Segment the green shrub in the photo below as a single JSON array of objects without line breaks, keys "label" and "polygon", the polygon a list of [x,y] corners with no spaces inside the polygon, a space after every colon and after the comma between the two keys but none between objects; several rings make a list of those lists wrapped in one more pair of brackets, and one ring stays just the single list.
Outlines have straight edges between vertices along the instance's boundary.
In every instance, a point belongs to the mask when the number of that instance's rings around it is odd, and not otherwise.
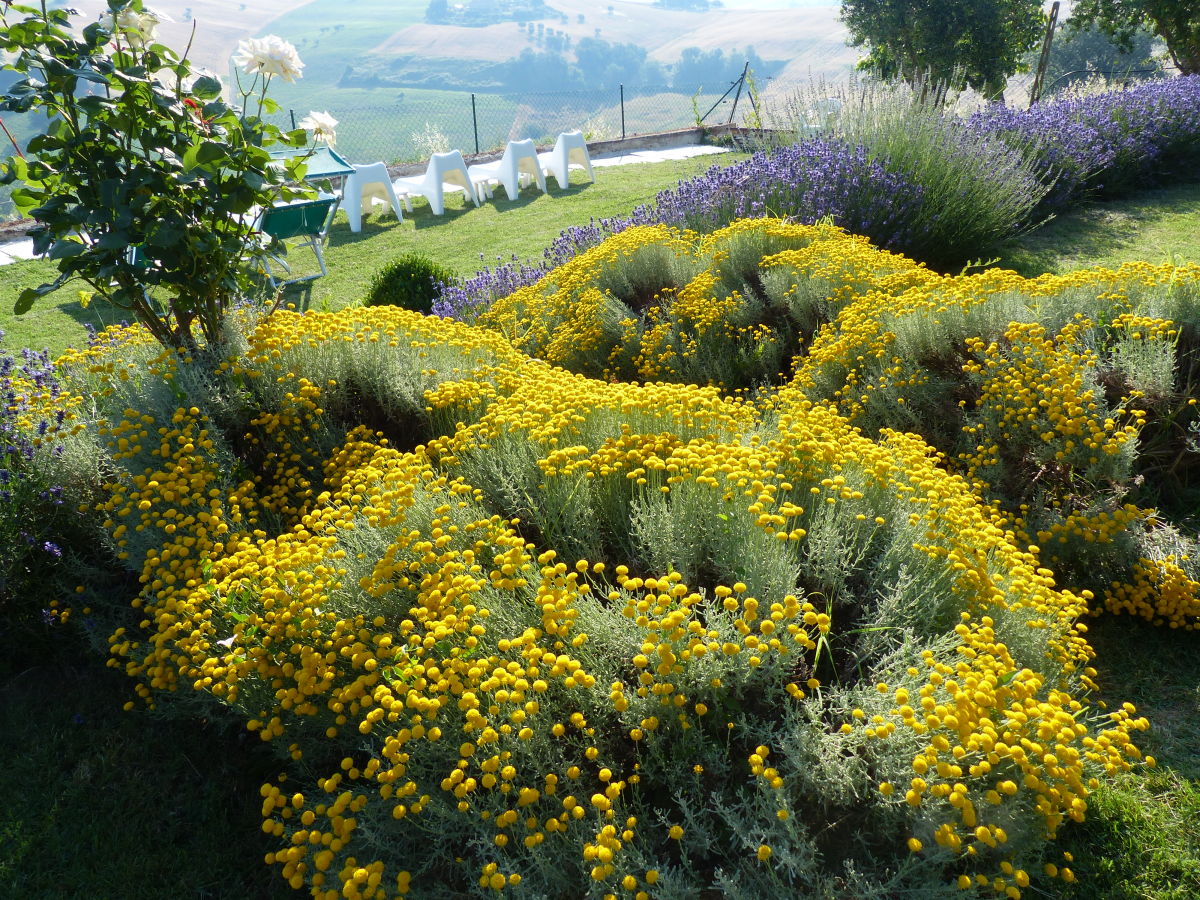
[{"label": "green shrub", "polygon": [[450,282],[455,276],[453,272],[420,254],[410,253],[402,256],[383,267],[375,275],[364,304],[368,306],[392,305],[427,314],[431,312],[432,302],[438,295],[437,284]]}]

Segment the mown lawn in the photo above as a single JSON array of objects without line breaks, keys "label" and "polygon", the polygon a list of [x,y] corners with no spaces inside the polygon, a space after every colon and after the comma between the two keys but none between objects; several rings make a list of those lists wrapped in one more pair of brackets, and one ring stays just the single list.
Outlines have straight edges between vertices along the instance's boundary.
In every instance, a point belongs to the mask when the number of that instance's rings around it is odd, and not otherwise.
[{"label": "mown lawn", "polygon": [[[572,225],[626,213],[682,179],[704,171],[719,161],[724,165],[740,157],[726,154],[674,161],[596,168],[596,183],[589,184],[578,170],[573,174],[571,187],[563,192],[551,178],[548,194],[526,188],[516,200],[508,200],[503,190],[478,208],[451,194],[445,215],[433,216],[424,200],[415,200],[413,212],[398,224],[389,210],[365,217],[362,232],[351,234],[343,212],[338,213],[325,253],[329,276],[288,289],[288,301],[311,309],[335,309],[362,301],[375,272],[389,260],[407,253],[420,253],[458,273],[471,274],[485,266],[516,257],[535,260],[556,236]],[[47,348],[57,355],[67,346],[80,346],[86,339],[86,325],[99,328],[122,321],[121,313],[98,304],[81,307],[78,292],[84,285],[68,285],[45,298],[23,317],[13,316],[13,305],[21,288],[54,278],[52,262],[28,261],[0,267],[0,324],[8,348]],[[293,253],[293,260],[304,272],[316,270],[308,250]]]},{"label": "mown lawn", "polygon": [[1139,260],[1151,263],[1200,263],[1200,229],[1196,212],[1200,209],[1200,182],[1193,181],[1150,189],[1119,201],[1087,203],[1006,244],[999,253],[999,265],[1030,277],[1047,272],[1060,273],[1095,265],[1116,267],[1123,263]]}]

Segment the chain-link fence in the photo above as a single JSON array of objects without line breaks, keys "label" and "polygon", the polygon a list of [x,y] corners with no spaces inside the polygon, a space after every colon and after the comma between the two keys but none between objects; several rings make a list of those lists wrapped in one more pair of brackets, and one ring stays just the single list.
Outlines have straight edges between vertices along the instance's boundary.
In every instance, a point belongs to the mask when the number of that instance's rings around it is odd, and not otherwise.
[{"label": "chain-link fence", "polygon": [[[509,93],[475,93],[395,91],[391,102],[368,105],[331,106],[328,111],[337,119],[337,151],[355,163],[381,160],[390,163],[417,162],[428,158],[431,153],[456,148],[468,155],[501,149],[507,141],[532,138],[539,144],[552,144],[558,132],[580,129],[589,141],[606,140],[729,121],[735,110],[750,109],[745,91],[737,103],[736,82],[713,86],[619,85],[603,90]],[[276,114],[274,122],[287,128],[302,120],[305,112],[297,109]],[[389,93],[380,88],[381,99]]]},{"label": "chain-link fence", "polygon": [[[337,120],[337,149],[352,162],[420,162],[439,150],[460,149],[466,154],[498,150],[509,140],[532,138],[538,143],[550,145],[560,131],[580,129],[590,141],[613,139],[690,127],[728,123],[759,126],[772,108],[790,97],[813,93],[812,83],[765,79],[755,84],[751,73],[744,72],[742,77],[730,82],[684,87],[677,85],[617,85],[603,90],[513,93],[478,93],[377,88],[378,104],[333,106],[328,110]],[[1079,89],[1078,77],[1082,74],[1096,80],[1111,78],[1110,86],[1179,74],[1172,66],[1152,69],[1069,72],[1047,80],[1042,89],[1042,100],[1050,99],[1067,83]],[[5,115],[3,121],[16,146],[23,149],[47,122],[41,114]],[[1005,92],[1005,102],[1020,107],[1028,106],[1034,78],[1032,73],[1011,78]],[[308,110],[283,110],[273,117],[277,125],[292,127],[301,120]],[[0,185],[0,220],[15,217],[9,188]],[[0,133],[3,146],[10,140]]]}]

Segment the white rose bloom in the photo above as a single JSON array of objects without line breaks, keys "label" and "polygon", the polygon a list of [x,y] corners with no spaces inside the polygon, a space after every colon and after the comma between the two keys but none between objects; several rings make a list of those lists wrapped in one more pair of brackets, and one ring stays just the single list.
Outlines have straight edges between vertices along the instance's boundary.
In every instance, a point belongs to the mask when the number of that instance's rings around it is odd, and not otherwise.
[{"label": "white rose bloom", "polygon": [[338,121],[328,112],[310,111],[308,115],[298,123],[300,127],[312,133],[314,142],[325,143],[331,146],[336,143],[336,128]]},{"label": "white rose bloom", "polygon": [[280,76],[291,83],[301,76],[301,70],[304,66],[294,46],[276,35],[269,35],[263,38],[253,38],[239,42],[238,48],[233,58],[234,64],[242,68],[250,75]]},{"label": "white rose bloom", "polygon": [[131,8],[121,9],[114,18],[112,12],[101,16],[99,21],[108,30],[123,33],[131,46],[140,47],[155,40],[157,27],[160,23],[173,21],[170,17],[149,7],[145,7],[140,12]]}]

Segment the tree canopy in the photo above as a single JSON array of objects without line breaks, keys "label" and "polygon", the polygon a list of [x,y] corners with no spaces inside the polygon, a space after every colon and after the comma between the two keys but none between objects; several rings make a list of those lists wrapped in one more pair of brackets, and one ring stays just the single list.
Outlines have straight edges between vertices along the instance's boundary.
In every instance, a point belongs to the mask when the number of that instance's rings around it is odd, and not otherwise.
[{"label": "tree canopy", "polygon": [[1128,50],[1139,27],[1149,28],[1164,40],[1172,60],[1183,74],[1200,74],[1200,5],[1194,0],[1078,0],[1072,10],[1071,20],[1083,24],[1095,24],[1118,41],[1119,45]]},{"label": "tree canopy", "polygon": [[1021,68],[1024,55],[1037,44],[1046,23],[1039,0],[850,0],[843,0],[841,17],[850,32],[852,46],[865,46],[870,53],[858,66],[886,77],[901,77],[911,81],[926,78],[947,83],[957,76],[989,97],[1001,96],[1006,79]]}]

